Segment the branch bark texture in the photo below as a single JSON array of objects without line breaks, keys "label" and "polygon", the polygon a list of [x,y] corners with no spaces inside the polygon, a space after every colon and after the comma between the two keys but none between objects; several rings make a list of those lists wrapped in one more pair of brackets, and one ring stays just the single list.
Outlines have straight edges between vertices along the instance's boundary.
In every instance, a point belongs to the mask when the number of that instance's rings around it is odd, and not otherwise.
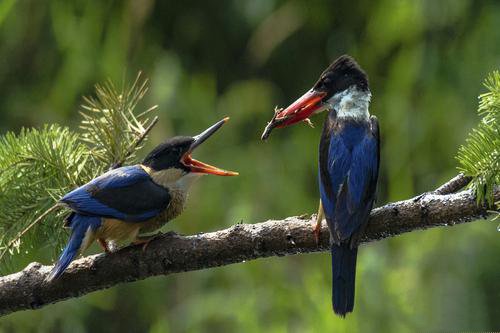
[{"label": "branch bark texture", "polygon": [[[43,281],[52,267],[33,262],[22,271],[0,278],[0,315],[27,309],[34,309],[69,298],[78,297],[97,290],[108,288],[120,283],[141,280],[151,276],[164,275],[232,264],[264,257],[292,255],[300,253],[324,251],[329,250],[329,233],[325,222],[323,223],[320,243],[316,244],[312,231],[312,225],[315,221],[315,215],[305,215],[253,224],[238,224],[223,230],[190,236],[182,236],[172,233],[162,235],[152,241],[144,252],[137,246],[124,248],[115,253],[95,255],[76,260],[60,278],[50,283]],[[475,196],[469,189],[458,193],[440,194],[436,191],[421,195],[411,199],[388,204],[372,211],[369,224],[362,239],[363,242],[370,242],[416,230],[468,222],[487,216],[487,209],[477,205]],[[500,189],[496,188],[494,196],[496,201],[500,201]]]}]

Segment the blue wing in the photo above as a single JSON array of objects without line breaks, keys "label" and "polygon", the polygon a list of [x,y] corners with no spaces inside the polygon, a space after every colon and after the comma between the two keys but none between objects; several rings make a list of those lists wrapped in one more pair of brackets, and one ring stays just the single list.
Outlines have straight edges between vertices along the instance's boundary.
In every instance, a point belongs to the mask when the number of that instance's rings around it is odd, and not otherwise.
[{"label": "blue wing", "polygon": [[167,189],[154,183],[147,172],[144,171],[139,165],[123,167],[109,171],[86,184],[65,195],[61,200],[76,212],[84,215],[114,218],[130,222],[140,222],[151,218],[157,215],[167,207],[170,201],[170,196]]},{"label": "blue wing", "polygon": [[374,116],[367,127],[355,123],[346,125],[337,132],[333,131],[325,136],[327,142],[323,143],[320,149],[320,192],[324,210],[332,234],[337,242],[349,239],[367,220],[374,201],[379,163],[379,145],[378,124]]}]

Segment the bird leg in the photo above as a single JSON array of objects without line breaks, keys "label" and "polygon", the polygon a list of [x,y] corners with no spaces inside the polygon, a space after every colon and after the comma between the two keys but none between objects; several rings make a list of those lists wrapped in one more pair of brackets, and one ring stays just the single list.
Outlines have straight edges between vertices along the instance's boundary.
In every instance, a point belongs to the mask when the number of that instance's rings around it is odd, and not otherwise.
[{"label": "bird leg", "polygon": [[161,232],[155,233],[157,234],[146,236],[136,236],[136,238],[132,241],[132,245],[141,245],[142,243],[142,251],[145,251],[151,241],[160,235],[161,235]]},{"label": "bird leg", "polygon": [[105,239],[101,238],[98,238],[97,240],[99,245],[102,247],[106,254],[111,253],[111,251]]},{"label": "bird leg", "polygon": [[316,216],[316,226],[315,224],[313,231],[315,241],[316,239],[316,244],[319,244],[319,239],[321,232],[321,223],[325,217],[325,214],[323,210],[323,205],[321,202],[321,198],[319,201],[318,213]]},{"label": "bird leg", "polygon": [[324,218],[324,213],[322,203],[320,198],[320,200],[318,209],[316,225],[314,226],[313,233],[315,238],[316,244],[319,244],[321,229],[321,225],[322,221]]}]

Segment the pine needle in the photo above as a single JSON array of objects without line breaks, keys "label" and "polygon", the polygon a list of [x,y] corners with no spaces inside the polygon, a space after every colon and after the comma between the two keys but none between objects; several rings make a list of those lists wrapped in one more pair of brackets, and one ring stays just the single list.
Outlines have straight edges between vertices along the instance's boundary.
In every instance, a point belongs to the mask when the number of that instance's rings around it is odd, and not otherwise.
[{"label": "pine needle", "polygon": [[157,117],[150,121],[147,117],[158,107],[156,106],[137,111],[138,107],[148,90],[148,80],[141,77],[140,72],[131,85],[123,84],[123,89],[117,90],[111,81],[96,86],[95,96],[84,98],[85,103],[82,107],[81,133],[75,132],[67,128],[56,125],[46,126],[41,129],[22,129],[18,135],[9,132],[0,137],[0,204],[3,208],[0,212],[0,270],[4,271],[15,258],[28,254],[29,250],[52,246],[55,254],[67,240],[67,232],[60,227],[62,218],[67,210],[59,210],[58,200],[67,192],[86,183],[112,166],[117,167],[125,163],[133,163],[135,154],[142,146],[149,132],[158,121]]},{"label": "pine needle", "polygon": [[6,253],[14,244],[14,243],[19,242],[22,236],[23,236],[29,231],[38,223],[44,219],[44,218],[57,209],[61,207],[61,205],[57,204],[55,204],[36,219],[18,234],[12,239],[0,254],[0,260],[3,258]]},{"label": "pine needle", "polygon": [[475,191],[477,197],[478,203],[487,203],[492,207],[498,204],[494,202],[493,194],[494,188],[500,184],[500,71],[495,71],[489,75],[484,84],[489,91],[479,96],[479,103],[478,114],[482,116],[482,120],[475,129],[473,129],[466,140],[466,144],[459,149],[457,157],[460,164],[459,168],[464,174],[473,178],[470,185]]}]

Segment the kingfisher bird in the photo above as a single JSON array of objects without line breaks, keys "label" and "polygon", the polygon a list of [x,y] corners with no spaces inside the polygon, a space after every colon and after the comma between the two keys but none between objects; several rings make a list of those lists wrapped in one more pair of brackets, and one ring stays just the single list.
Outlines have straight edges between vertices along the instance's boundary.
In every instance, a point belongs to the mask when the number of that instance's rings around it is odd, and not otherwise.
[{"label": "kingfisher bird", "polygon": [[177,136],[169,139],[152,150],[144,159],[141,164],[126,166],[111,170],[70,192],[60,199],[59,204],[67,207],[73,211],[66,220],[66,226],[71,229],[71,236],[57,262],[48,276],[46,281],[51,281],[61,275],[78,253],[84,252],[95,239],[109,253],[109,243],[131,239],[136,244],[147,244],[153,237],[141,236],[141,234],[155,231],[180,214],[183,210],[189,188],[201,175],[208,174],[223,176],[236,176],[237,172],[223,170],[196,160],[191,157],[192,152],[221,127],[230,118],[224,118],[198,135],[194,136]]},{"label": "kingfisher bird", "polygon": [[310,90],[285,109],[277,109],[272,120],[267,126],[262,136],[263,141],[269,136],[272,129],[285,127],[303,121],[310,123],[309,117],[323,111],[329,111],[324,124],[319,146],[319,176],[320,202],[314,234],[318,242],[322,218],[326,218],[330,233],[330,242],[332,262],[332,303],[334,312],[343,317],[353,311],[355,294],[355,278],[357,251],[361,236],[368,222],[370,212],[374,203],[379,169],[379,127],[377,118],[369,113],[369,105],[371,98],[367,75],[352,57],[345,54],[334,61],[321,75],[319,79]]}]

